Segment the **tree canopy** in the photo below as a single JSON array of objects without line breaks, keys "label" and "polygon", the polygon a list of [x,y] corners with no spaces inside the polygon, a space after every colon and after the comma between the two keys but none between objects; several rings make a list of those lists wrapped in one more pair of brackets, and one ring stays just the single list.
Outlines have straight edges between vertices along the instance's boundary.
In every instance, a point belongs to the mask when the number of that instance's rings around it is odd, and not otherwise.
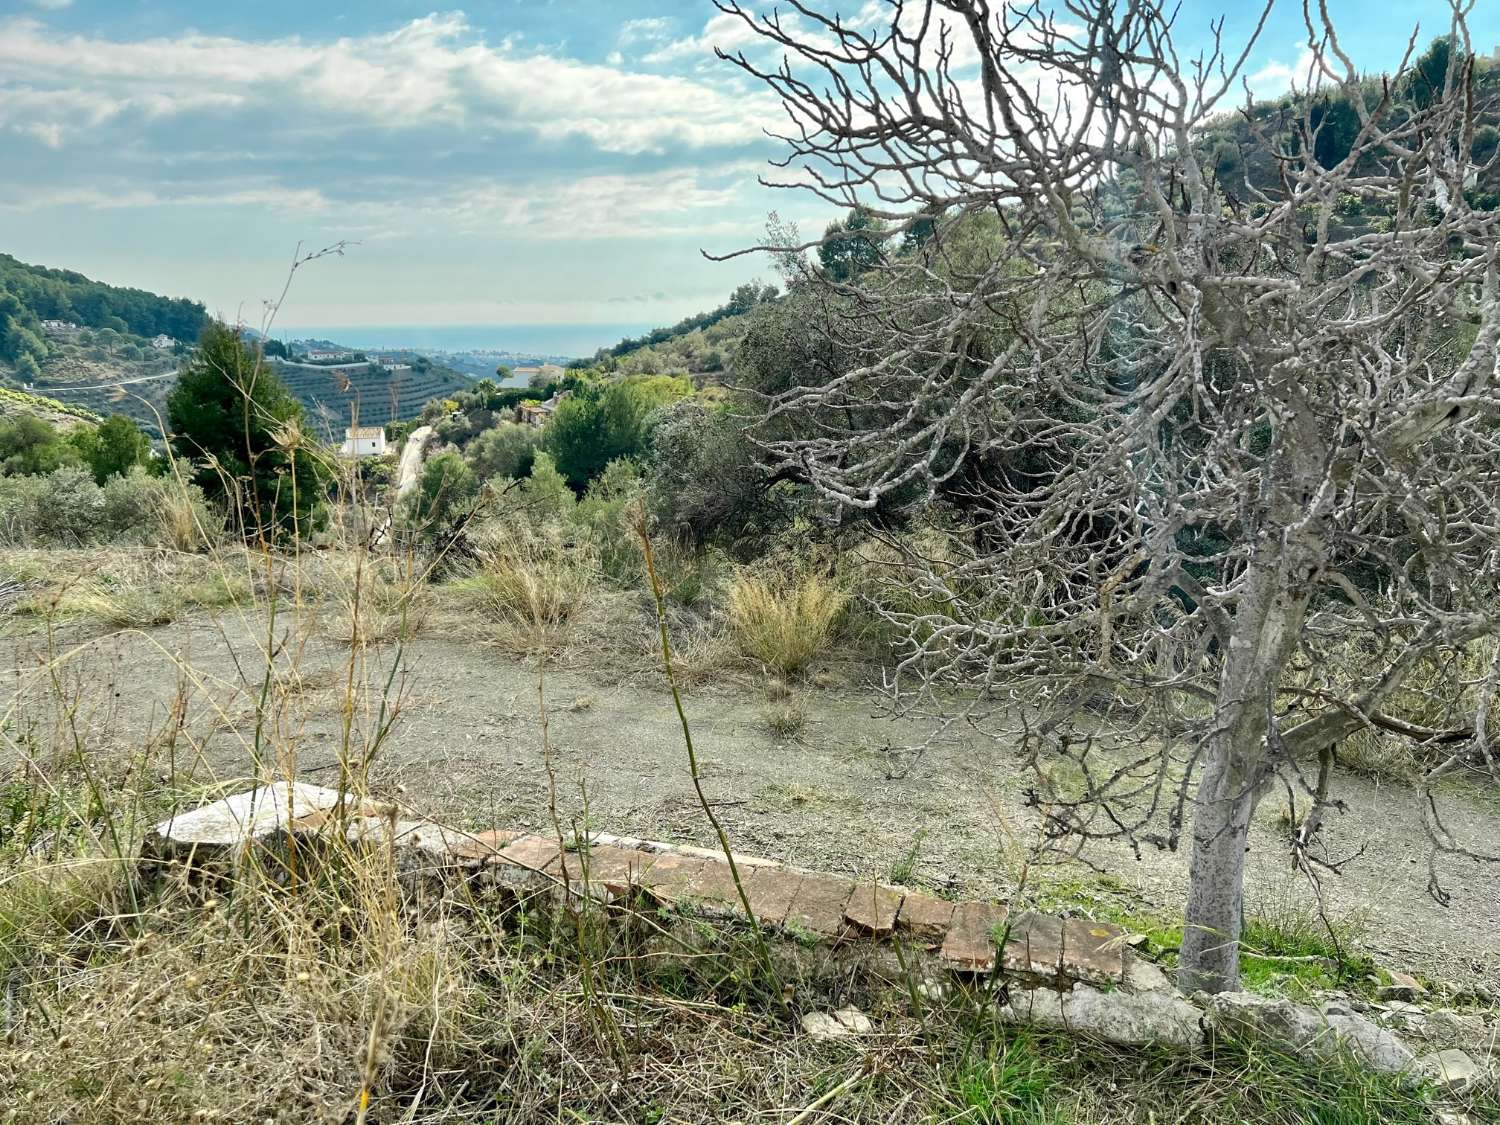
[{"label": "tree canopy", "polygon": [[233,328],[213,320],[206,327],[196,352],[183,370],[168,400],[169,438],[176,454],[193,464],[193,478],[206,495],[223,506],[230,523],[249,540],[275,540],[293,534],[306,535],[322,521],[324,494],[323,474],[302,430],[303,412],[299,402]]},{"label": "tree canopy", "polygon": [[[967,500],[939,551],[908,548],[899,587],[924,592],[885,611],[904,638],[890,686],[900,707],[993,725],[1036,766],[1039,838],[1072,854],[1102,838],[1191,852],[1178,985],[1192,991],[1236,988],[1250,823],[1262,798],[1279,788],[1292,803],[1289,855],[1309,880],[1339,869],[1321,827],[1339,808],[1332,765],[1341,740],[1375,728],[1443,747],[1426,783],[1469,765],[1500,777],[1485,719],[1500,683],[1500,587],[1494,549],[1500,467],[1500,214],[1469,188],[1463,153],[1476,125],[1463,6],[1454,5],[1454,38],[1388,82],[1366,82],[1314,8],[1310,67],[1324,87],[1268,113],[1246,105],[1243,126],[1276,168],[1253,182],[1254,207],[1228,197],[1214,171],[1226,156],[1210,131],[1237,91],[1248,51],[1216,41],[1197,65],[1181,69],[1165,0],[1084,0],[1059,23],[1044,9],[933,2],[890,8],[888,25],[853,28],[814,2],[798,6],[805,21],[777,23],[727,0],[725,10],[776,48],[777,66],[761,70],[749,51],[730,60],[781,98],[794,125],[782,138],[788,164],[819,171],[790,186],[890,225],[941,215],[919,253],[824,259],[856,239],[823,239],[815,267],[793,241],[769,245],[811,306],[828,308],[829,364],[779,363],[767,383],[762,441],[773,468],[807,478],[825,511],[923,505],[957,483]],[[1445,680],[1435,723],[1402,724],[1384,710],[1417,670],[1452,659],[1474,660],[1489,672]],[[1445,899],[1441,862],[1500,865],[1492,845],[1456,839],[1429,793],[1430,891]],[[1353,232],[1342,220],[1352,203],[1381,220]],[[985,240],[955,238],[981,214],[994,220]],[[982,83],[957,77],[958,58],[979,60]],[[804,38],[813,23],[837,34]]]}]

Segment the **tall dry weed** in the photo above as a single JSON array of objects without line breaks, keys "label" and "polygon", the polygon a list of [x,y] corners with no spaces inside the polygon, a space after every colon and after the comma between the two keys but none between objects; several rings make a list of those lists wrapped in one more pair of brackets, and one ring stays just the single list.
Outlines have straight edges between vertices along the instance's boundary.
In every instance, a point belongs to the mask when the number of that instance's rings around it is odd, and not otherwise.
[{"label": "tall dry weed", "polygon": [[848,604],[848,596],[818,574],[804,573],[777,579],[746,573],[742,573],[728,588],[727,605],[730,633],[743,653],[768,668],[789,676],[800,672],[828,652]]}]

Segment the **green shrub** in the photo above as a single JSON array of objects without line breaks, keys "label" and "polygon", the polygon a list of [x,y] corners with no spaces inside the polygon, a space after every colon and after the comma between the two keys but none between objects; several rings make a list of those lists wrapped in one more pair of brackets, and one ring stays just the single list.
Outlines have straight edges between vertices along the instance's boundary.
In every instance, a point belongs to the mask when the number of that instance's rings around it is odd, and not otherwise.
[{"label": "green shrub", "polygon": [[0,477],[0,545],[16,547],[76,546],[103,543],[166,547],[189,552],[214,543],[222,532],[222,517],[212,512],[197,487],[168,478],[154,478],[138,467],[128,476],[111,478],[102,488],[95,482],[90,471],[70,465],[44,477]]},{"label": "green shrub", "polygon": [[540,431],[533,427],[510,422],[501,423],[480,433],[467,447],[465,454],[470,466],[481,481],[499,478],[504,480],[523,479],[530,475],[541,439]]},{"label": "green shrub", "polygon": [[583,489],[613,461],[620,458],[640,458],[648,449],[653,411],[691,393],[686,380],[663,376],[635,376],[581,386],[562,402],[544,431],[544,444],[564,478],[577,490]]},{"label": "green shrub", "polygon": [[440,546],[449,540],[472,511],[481,487],[480,482],[461,456],[452,452],[444,452],[430,458],[425,465],[416,487],[404,500],[399,514],[401,523],[424,545],[430,548]]},{"label": "green shrub", "polygon": [[521,489],[521,496],[528,515],[537,525],[564,520],[570,516],[577,502],[576,497],[557,468],[550,454],[544,451],[538,451],[530,474]]}]

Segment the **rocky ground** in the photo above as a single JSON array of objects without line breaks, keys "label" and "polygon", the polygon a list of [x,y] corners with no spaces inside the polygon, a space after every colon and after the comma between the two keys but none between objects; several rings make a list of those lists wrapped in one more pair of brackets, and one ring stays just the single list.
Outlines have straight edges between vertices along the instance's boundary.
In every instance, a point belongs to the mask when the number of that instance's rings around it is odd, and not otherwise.
[{"label": "rocky ground", "polygon": [[[1017,874],[1018,844],[1030,841],[1033,822],[1023,803],[1028,777],[1011,746],[961,730],[912,759],[898,749],[922,741],[925,726],[884,716],[878,694],[849,684],[800,688],[808,722],[796,737],[776,738],[767,726],[767,699],[754,676],[728,674],[690,689],[686,702],[708,791],[738,848],[795,864],[867,878],[899,880],[948,894],[1011,896]],[[534,663],[440,629],[407,644],[391,681],[401,712],[370,766],[373,788],[426,816],[467,827],[539,828],[548,822],[549,783],[539,723],[538,671]],[[51,641],[53,653],[66,653],[64,681],[86,702],[79,713],[98,751],[139,743],[145,730],[167,724],[180,691],[186,718],[174,768],[227,783],[254,776],[257,750],[249,722],[261,683],[261,626],[232,612],[152,629],[105,634],[98,626],[71,628]],[[1356,857],[1322,886],[1331,914],[1360,917],[1367,945],[1382,963],[1419,970],[1466,987],[1500,988],[1500,877],[1477,866],[1449,863],[1439,869],[1453,901],[1440,907],[1426,891],[1428,849],[1418,793],[1391,784],[1345,775],[1339,782],[1348,809],[1328,823],[1330,852]],[[681,729],[660,678],[638,668],[630,675],[575,653],[544,682],[558,803],[564,815],[622,835],[704,844],[712,842],[688,778]],[[336,780],[346,727],[339,704],[348,670],[348,647],[316,633],[280,634],[285,671],[275,684],[288,706],[262,745],[277,744],[304,780],[326,784]],[[1098,872],[1078,863],[1045,876],[1086,905],[1102,897],[1142,915],[1171,912],[1184,890],[1184,855],[1101,845],[1086,855]],[[1268,800],[1256,827],[1249,870],[1251,911],[1312,902],[1308,886],[1290,875],[1276,803]],[[1475,790],[1445,795],[1445,821],[1459,836],[1479,841],[1500,837],[1500,801]],[[10,629],[8,684],[32,681],[46,638],[34,627]],[[358,746],[379,721],[373,696],[350,717],[351,743]],[[375,694],[392,672],[390,648],[360,673]]]}]

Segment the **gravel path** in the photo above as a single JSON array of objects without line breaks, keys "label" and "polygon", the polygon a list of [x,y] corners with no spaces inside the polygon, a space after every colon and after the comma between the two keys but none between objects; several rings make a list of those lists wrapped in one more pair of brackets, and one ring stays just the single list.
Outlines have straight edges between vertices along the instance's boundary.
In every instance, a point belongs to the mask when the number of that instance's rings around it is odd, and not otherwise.
[{"label": "gravel path", "polygon": [[[1027,779],[1007,749],[969,735],[936,745],[899,777],[889,748],[917,741],[919,727],[882,716],[877,697],[852,689],[809,692],[807,728],[795,744],[779,744],[768,732],[760,693],[748,682],[691,690],[687,703],[709,792],[740,849],[808,866],[883,879],[912,859],[909,880],[945,891],[1008,895],[1013,886],[1006,841],[1031,838],[1022,796]],[[475,645],[425,636],[408,647],[402,672],[403,714],[371,770],[374,785],[426,815],[470,826],[543,827],[549,785],[539,737],[536,671],[525,664]],[[1392,964],[1430,971],[1458,983],[1500,987],[1500,872],[1454,863],[1442,870],[1454,901],[1443,909],[1425,891],[1427,850],[1417,793],[1348,775],[1340,788],[1349,808],[1327,824],[1332,853],[1363,853],[1324,885],[1332,912],[1364,916],[1370,945]],[[548,674],[546,688],[560,804],[567,814],[619,833],[711,845],[688,779],[679,726],[667,696],[658,683],[618,683],[564,669]],[[203,619],[97,641],[73,665],[102,704],[87,714],[105,742],[138,738],[144,725],[162,720],[185,665],[193,668],[187,731],[201,742],[204,767],[223,780],[253,774],[246,731],[259,664],[256,642],[227,616],[222,627]],[[312,638],[305,645],[280,739],[295,748],[300,776],[316,783],[334,778],[343,731],[338,705],[348,649]],[[1184,892],[1184,855],[1099,847],[1089,857],[1110,874],[1114,894],[1138,898],[1141,909],[1171,909]],[[1249,873],[1251,906],[1310,899],[1306,885],[1291,876],[1271,799],[1255,827]],[[1463,838],[1491,842],[1500,837],[1500,801],[1460,793],[1447,801],[1448,824]],[[17,667],[35,663],[25,652],[35,640],[18,640],[12,653]],[[1077,866],[1059,875],[1089,882],[1092,874]],[[369,681],[382,683],[387,668],[370,668]]]}]

